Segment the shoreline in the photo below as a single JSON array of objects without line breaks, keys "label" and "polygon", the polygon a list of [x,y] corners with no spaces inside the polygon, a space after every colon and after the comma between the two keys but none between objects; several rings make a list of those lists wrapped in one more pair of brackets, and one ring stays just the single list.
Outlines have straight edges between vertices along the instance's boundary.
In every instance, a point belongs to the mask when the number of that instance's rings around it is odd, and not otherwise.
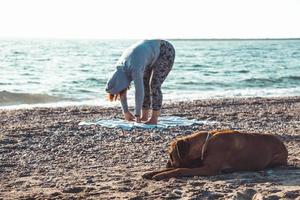
[{"label": "shoreline", "polygon": [[[40,109],[53,108],[64,108],[79,107],[77,108],[84,107],[94,107],[109,108],[113,108],[120,107],[120,102],[118,101],[114,102],[110,102],[106,100],[90,99],[91,100],[79,101],[69,101],[51,102],[43,103],[27,104],[5,105],[0,106],[0,111],[11,110],[32,110],[42,108]],[[300,95],[284,95],[278,96],[274,95],[266,96],[231,96],[225,97],[227,96],[221,96],[209,97],[199,98],[199,96],[195,96],[191,96],[177,99],[178,100],[171,100],[171,98],[164,99],[164,105],[176,104],[184,102],[203,101],[220,101],[225,100],[223,101],[229,100],[260,99],[281,99],[300,98]],[[133,111],[134,99],[130,98],[128,103],[130,104],[129,106]]]},{"label": "shoreline", "polygon": [[[78,126],[79,121],[103,118],[122,117],[120,109],[115,107],[86,106],[50,107],[40,107],[29,109],[20,109],[12,110],[0,109],[0,195],[0,199],[20,199],[24,198],[45,199],[67,199],[71,198],[94,199],[172,199],[176,198],[223,199],[251,199],[254,195],[274,198],[295,199],[300,196],[300,95],[290,97],[265,97],[205,99],[164,104],[162,115],[173,115],[202,120],[217,121],[217,124],[195,125],[188,127],[177,127],[166,129],[157,129],[151,130],[135,129],[131,131],[122,131],[118,129],[110,129],[94,125],[88,126]],[[167,159],[167,149],[171,140],[177,136],[188,135],[197,130],[210,130],[213,129],[237,129],[243,131],[267,133],[276,135],[283,141],[289,151],[288,166],[254,172],[238,172],[209,177],[188,177],[157,182],[140,178],[144,172],[164,167]]]}]

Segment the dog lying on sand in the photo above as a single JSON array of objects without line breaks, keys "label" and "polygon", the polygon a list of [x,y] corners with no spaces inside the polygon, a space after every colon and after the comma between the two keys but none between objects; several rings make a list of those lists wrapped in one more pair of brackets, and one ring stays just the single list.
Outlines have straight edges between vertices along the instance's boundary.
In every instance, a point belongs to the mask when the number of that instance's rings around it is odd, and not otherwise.
[{"label": "dog lying on sand", "polygon": [[189,136],[176,139],[170,143],[169,153],[170,159],[167,164],[167,168],[162,170],[147,173],[143,175],[143,178],[158,180],[167,179],[172,177],[193,176],[209,176],[219,174],[223,172],[244,171],[250,171],[261,170],[265,168],[274,167],[287,164],[288,151],[282,142],[275,135],[252,133],[245,133],[229,130],[224,130],[222,131],[210,131],[212,132],[202,131],[196,132]]}]

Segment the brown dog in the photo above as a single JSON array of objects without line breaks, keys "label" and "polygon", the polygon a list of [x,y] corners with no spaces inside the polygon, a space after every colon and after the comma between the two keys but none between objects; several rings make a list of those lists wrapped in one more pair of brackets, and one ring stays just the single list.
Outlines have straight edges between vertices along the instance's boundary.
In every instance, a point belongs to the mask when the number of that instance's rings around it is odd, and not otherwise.
[{"label": "brown dog", "polygon": [[169,151],[170,159],[165,169],[144,174],[143,178],[158,180],[172,178],[170,177],[191,176],[205,176],[216,175],[222,172],[229,171],[249,171],[260,170],[269,167],[273,167],[283,165],[287,165],[287,161],[288,153],[286,148],[282,142],[274,135],[251,133],[243,133],[236,131],[226,130],[224,131],[213,131],[209,132],[203,131],[197,132],[189,136],[177,139],[171,142]]}]

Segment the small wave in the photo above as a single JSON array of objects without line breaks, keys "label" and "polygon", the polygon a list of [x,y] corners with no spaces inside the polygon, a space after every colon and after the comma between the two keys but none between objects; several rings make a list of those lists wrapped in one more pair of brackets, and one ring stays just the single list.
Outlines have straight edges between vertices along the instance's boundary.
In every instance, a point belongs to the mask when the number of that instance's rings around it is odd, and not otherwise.
[{"label": "small wave", "polygon": [[250,79],[245,79],[244,82],[249,83],[276,83],[280,81],[280,79],[263,78],[262,78],[248,78]]},{"label": "small wave", "polygon": [[249,73],[251,71],[247,70],[240,70],[235,72],[239,73]]},{"label": "small wave", "polygon": [[25,73],[21,73],[21,76],[30,76],[35,74],[32,73],[27,73],[29,72]]},{"label": "small wave", "polygon": [[199,84],[199,82],[195,81],[182,81],[184,82],[180,82],[180,84],[185,85],[192,85]]},{"label": "small wave", "polygon": [[51,61],[51,58],[37,58],[36,61],[41,61],[39,62],[47,61]]},{"label": "small wave", "polygon": [[288,76],[283,78],[286,78],[284,79],[296,80],[300,80],[300,76]]},{"label": "small wave", "polygon": [[13,54],[18,55],[26,55],[26,52],[16,51],[14,51]]},{"label": "small wave", "polygon": [[200,68],[208,68],[212,66],[207,65],[195,64],[191,67]]},{"label": "small wave", "polygon": [[105,84],[107,80],[106,79],[90,78],[86,78],[88,79],[78,80],[74,80],[73,79],[72,84],[78,84],[88,86],[98,86],[102,84]]},{"label": "small wave", "polygon": [[89,81],[100,82],[101,80],[94,78],[88,78],[87,81]]},{"label": "small wave", "polygon": [[245,74],[251,72],[248,70],[236,70],[238,71],[232,70],[225,70],[224,73],[228,75],[230,75],[238,73],[239,74],[240,73],[241,74]]},{"label": "small wave", "polygon": [[79,89],[78,92],[83,93],[92,93],[94,92],[86,89]]},{"label": "small wave", "polygon": [[88,69],[80,69],[81,72],[90,72],[90,70]]},{"label": "small wave", "polygon": [[6,83],[0,82],[0,85],[12,85],[12,83]]},{"label": "small wave", "polygon": [[57,96],[52,96],[45,94],[41,94],[21,93],[14,93],[6,91],[1,91],[0,94],[0,106],[16,105],[21,104],[31,104],[44,103],[57,102],[61,101],[66,100],[65,98],[55,97]]},{"label": "small wave", "polygon": [[276,84],[280,83],[291,84],[295,84],[300,82],[300,76],[284,76],[286,77],[270,78],[252,78],[246,79],[242,82],[245,82],[247,84],[263,85],[270,84]]},{"label": "small wave", "polygon": [[40,82],[38,81],[27,81],[27,83],[32,84],[40,84]]},{"label": "small wave", "polygon": [[223,82],[211,81],[212,82],[207,82],[201,83],[210,89],[211,88],[224,88],[232,86],[228,83]]}]

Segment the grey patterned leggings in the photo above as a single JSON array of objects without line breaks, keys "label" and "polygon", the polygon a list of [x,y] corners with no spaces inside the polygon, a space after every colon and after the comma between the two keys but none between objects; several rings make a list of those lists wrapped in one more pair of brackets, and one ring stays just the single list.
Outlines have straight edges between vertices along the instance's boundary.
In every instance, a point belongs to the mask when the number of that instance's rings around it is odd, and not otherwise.
[{"label": "grey patterned leggings", "polygon": [[175,56],[175,52],[174,48],[170,42],[162,40],[161,39],[160,52],[159,56],[155,63],[151,66],[147,66],[145,69],[144,74],[144,89],[145,93],[143,105],[143,109],[147,110],[148,108],[149,110],[152,102],[152,109],[156,111],[160,110],[162,106],[162,102],[163,98],[161,90],[161,86],[167,76],[172,68],[174,62]]}]

